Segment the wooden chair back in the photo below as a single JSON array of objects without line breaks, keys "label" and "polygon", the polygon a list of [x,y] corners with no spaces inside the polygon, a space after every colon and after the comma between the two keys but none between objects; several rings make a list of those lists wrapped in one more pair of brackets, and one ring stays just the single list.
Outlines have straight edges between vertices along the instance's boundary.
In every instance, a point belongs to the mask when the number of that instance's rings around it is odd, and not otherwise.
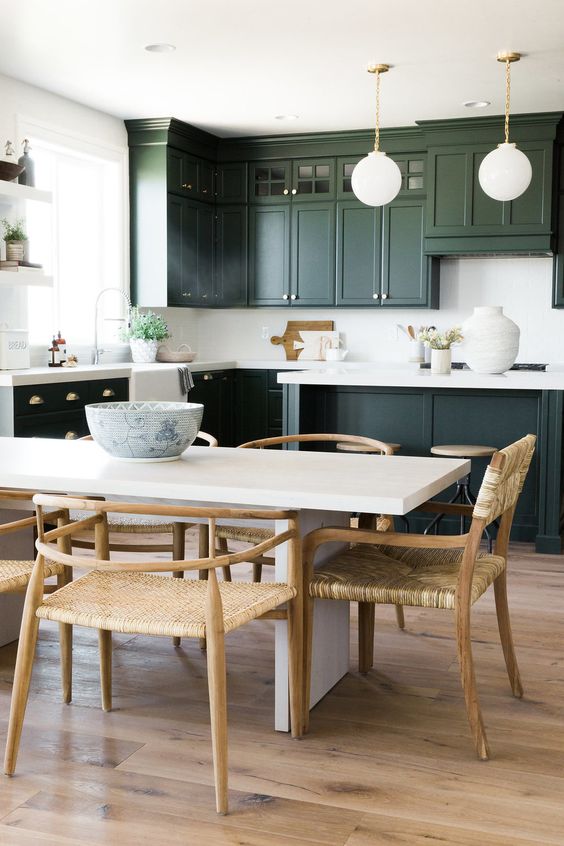
[{"label": "wooden chair back", "polygon": [[259,439],[241,444],[238,448],[253,448],[260,449],[278,445],[291,443],[334,442],[352,443],[370,447],[379,451],[384,455],[393,455],[394,451],[392,447],[388,444],[379,440],[363,436],[337,434],[316,433],[312,434],[302,434],[281,436]]},{"label": "wooden chair back", "polygon": [[[18,519],[0,524],[0,535],[5,535],[32,526],[36,526],[36,517],[34,513],[32,516]],[[28,491],[4,489],[0,489],[0,501],[22,502],[32,502],[35,492],[33,491]],[[54,519],[57,515],[50,514],[51,519]]]},{"label": "wooden chair back", "polygon": [[[217,568],[248,561],[249,550],[216,556],[215,528],[217,519],[264,521],[287,520],[290,528],[256,545],[252,551],[252,555],[261,555],[286,542],[291,542],[295,553],[289,558],[295,562],[288,575],[288,583],[296,586],[298,577],[296,549],[299,545],[298,517],[296,512],[288,510],[264,510],[233,508],[180,506],[115,502],[48,494],[37,494],[32,498],[37,510],[38,539],[36,545],[39,556],[72,567],[119,572],[170,572],[172,562],[160,560],[126,560],[112,561],[109,545],[108,514],[122,513],[136,515],[148,515],[180,519],[188,522],[203,521],[208,523],[210,557],[174,561],[174,571],[207,570],[211,572]],[[95,536],[95,558],[84,557],[72,552],[70,538],[93,528]],[[57,509],[59,513],[56,529],[49,529],[48,525],[53,522],[53,513],[44,511],[51,508]],[[84,512],[84,518],[70,521],[70,510],[74,512]]]},{"label": "wooden chair back", "polygon": [[486,470],[473,511],[473,516],[484,521],[486,525],[492,522],[515,507],[525,481],[535,448],[536,436],[528,433],[528,435],[495,453]]}]

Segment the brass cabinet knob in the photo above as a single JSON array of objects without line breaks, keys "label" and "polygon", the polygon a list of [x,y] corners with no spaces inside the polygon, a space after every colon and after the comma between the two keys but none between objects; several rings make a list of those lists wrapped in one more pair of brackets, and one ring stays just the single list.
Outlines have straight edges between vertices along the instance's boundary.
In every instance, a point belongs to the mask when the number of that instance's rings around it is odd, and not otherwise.
[{"label": "brass cabinet knob", "polygon": [[297,194],[297,189],[295,188],[293,188],[291,192],[293,196]]},{"label": "brass cabinet knob", "polygon": [[289,190],[285,188],[283,191],[284,196],[289,194]]},{"label": "brass cabinet knob", "polygon": [[105,388],[102,393],[103,398],[104,397],[111,397],[115,396],[115,391],[111,388]]},{"label": "brass cabinet knob", "polygon": [[73,440],[78,439],[78,433],[75,431],[71,430],[66,432],[65,437],[66,440]]},{"label": "brass cabinet knob", "polygon": [[76,392],[68,392],[66,396],[66,401],[72,402],[73,401],[77,401],[81,398],[80,397]]},{"label": "brass cabinet knob", "polygon": [[374,300],[378,300],[379,298],[379,293],[373,293],[372,297]]},{"label": "brass cabinet knob", "polygon": [[290,298],[291,300],[295,300],[298,299],[298,295],[296,294],[291,294]]},{"label": "brass cabinet knob", "polygon": [[289,295],[286,293],[282,295],[282,299],[284,300],[288,300],[289,299]]},{"label": "brass cabinet knob", "polygon": [[382,293],[382,300],[386,300],[388,298],[388,294],[386,293]]},{"label": "brass cabinet knob", "polygon": [[203,378],[205,381],[209,381],[213,380],[213,374],[209,373],[208,373],[204,375]]},{"label": "brass cabinet knob", "polygon": [[44,400],[42,396],[38,395],[32,395],[29,400],[28,403],[30,405],[39,405],[44,404]]}]

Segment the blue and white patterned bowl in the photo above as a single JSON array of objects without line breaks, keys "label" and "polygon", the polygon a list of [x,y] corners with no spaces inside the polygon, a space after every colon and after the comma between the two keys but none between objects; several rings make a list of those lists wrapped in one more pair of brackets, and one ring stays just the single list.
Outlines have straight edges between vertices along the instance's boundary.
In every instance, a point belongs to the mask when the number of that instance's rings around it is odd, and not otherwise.
[{"label": "blue and white patterned bowl", "polygon": [[200,428],[204,408],[202,404],[173,402],[130,402],[123,401],[90,404],[85,407],[88,426],[95,441],[113,457],[123,460],[160,462],[176,460],[194,441]]}]

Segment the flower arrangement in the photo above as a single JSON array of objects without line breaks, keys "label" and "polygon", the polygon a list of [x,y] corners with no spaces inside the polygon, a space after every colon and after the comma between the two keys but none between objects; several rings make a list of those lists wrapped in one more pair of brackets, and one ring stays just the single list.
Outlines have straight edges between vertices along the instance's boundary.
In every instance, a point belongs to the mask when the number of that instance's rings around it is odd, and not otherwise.
[{"label": "flower arrangement", "polygon": [[161,341],[166,339],[170,336],[167,324],[161,316],[150,311],[141,313],[138,306],[134,306],[131,310],[130,317],[130,326],[126,329],[120,330],[120,338],[124,341],[136,340],[155,341]]},{"label": "flower arrangement", "polygon": [[418,340],[424,343],[425,345],[433,350],[448,350],[453,345],[462,341],[463,339],[461,328],[457,326],[449,329],[443,332],[439,332],[436,328],[427,327],[422,328],[418,335]]},{"label": "flower arrangement", "polygon": [[1,222],[4,232],[4,241],[9,242],[14,241],[18,242],[27,240],[27,235],[25,231],[25,221],[22,217],[17,219],[12,223],[7,218],[3,218]]}]

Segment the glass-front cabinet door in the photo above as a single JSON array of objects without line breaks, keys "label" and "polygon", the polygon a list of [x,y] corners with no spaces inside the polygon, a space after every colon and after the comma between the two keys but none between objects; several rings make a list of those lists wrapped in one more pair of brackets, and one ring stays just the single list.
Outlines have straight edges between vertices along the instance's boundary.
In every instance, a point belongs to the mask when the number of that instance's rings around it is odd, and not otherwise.
[{"label": "glass-front cabinet door", "polygon": [[291,199],[291,163],[287,161],[252,162],[249,167],[249,203],[272,203],[277,204]]},{"label": "glass-front cabinet door", "polygon": [[321,201],[335,198],[335,160],[331,158],[325,159],[312,159],[294,160],[292,168],[292,174],[291,195],[293,199],[304,201],[310,200],[315,201]]},{"label": "glass-front cabinet door", "polygon": [[[402,182],[398,197],[412,197],[418,195],[424,195],[426,190],[425,179],[425,172],[426,158],[425,154],[414,153],[412,154],[395,154],[390,157],[398,164],[402,177]],[[338,199],[354,199],[351,180],[354,168],[362,156],[354,157],[341,157],[337,159],[336,191]]]}]

